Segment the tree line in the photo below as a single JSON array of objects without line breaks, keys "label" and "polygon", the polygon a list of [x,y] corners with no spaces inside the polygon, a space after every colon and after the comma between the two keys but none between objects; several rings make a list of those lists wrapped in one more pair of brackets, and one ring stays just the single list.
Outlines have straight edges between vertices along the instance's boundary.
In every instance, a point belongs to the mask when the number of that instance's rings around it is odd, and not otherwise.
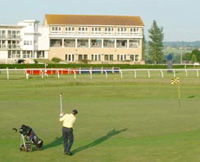
[{"label": "tree line", "polygon": [[[154,20],[151,27],[148,31],[149,35],[149,41],[147,42],[145,41],[145,37],[143,43],[144,43],[143,48],[143,58],[144,58],[146,63],[158,64],[165,63],[166,63],[166,58],[164,54],[164,44],[163,42],[164,38],[163,27],[159,27],[156,21]],[[182,53],[178,55],[172,54],[174,56],[173,61],[179,62],[179,63],[183,61],[185,63],[192,63],[199,62],[200,64],[200,50],[198,49],[194,49],[190,52]],[[200,42],[196,40],[195,45],[196,45]],[[145,55],[144,57],[144,53],[147,53],[146,57]],[[185,45],[187,44],[185,43],[184,43]],[[180,62],[178,61],[179,59],[180,61]],[[197,46],[193,47],[194,48]],[[183,43],[182,41],[181,43]]]}]

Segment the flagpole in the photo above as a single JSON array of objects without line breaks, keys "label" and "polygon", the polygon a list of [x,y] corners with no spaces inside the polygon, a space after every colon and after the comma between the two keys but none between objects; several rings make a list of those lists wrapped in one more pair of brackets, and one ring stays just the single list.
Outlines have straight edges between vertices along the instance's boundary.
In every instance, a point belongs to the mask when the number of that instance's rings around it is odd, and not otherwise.
[{"label": "flagpole", "polygon": [[178,96],[179,108],[181,108],[181,99],[180,101],[181,97],[180,85],[178,83],[177,88],[178,92]]},{"label": "flagpole", "polygon": [[181,94],[180,85],[180,81],[179,77],[176,78],[171,80],[171,84],[174,85],[176,85],[177,89],[177,96],[178,100],[179,108],[181,108]]}]

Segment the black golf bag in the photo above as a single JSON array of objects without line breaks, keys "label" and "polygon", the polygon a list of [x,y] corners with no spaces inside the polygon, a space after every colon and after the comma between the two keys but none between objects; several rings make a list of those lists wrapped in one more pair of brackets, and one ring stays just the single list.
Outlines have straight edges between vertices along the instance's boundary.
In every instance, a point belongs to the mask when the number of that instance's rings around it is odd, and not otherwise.
[{"label": "black golf bag", "polygon": [[38,137],[32,129],[32,128],[26,125],[22,125],[20,129],[19,128],[19,132],[21,135],[21,140],[20,149],[21,151],[25,151],[27,152],[32,151],[32,145],[35,145],[36,147],[36,149],[40,149],[43,145],[43,141]]}]

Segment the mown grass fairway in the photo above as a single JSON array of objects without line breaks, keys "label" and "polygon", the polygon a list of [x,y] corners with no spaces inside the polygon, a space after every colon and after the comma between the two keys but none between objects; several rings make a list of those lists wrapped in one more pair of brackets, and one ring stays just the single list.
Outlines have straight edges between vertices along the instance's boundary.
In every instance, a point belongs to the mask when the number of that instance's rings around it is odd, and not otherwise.
[{"label": "mown grass fairway", "polygon": [[[170,79],[163,79],[159,78],[150,79],[146,78],[136,79],[104,78],[104,77],[92,80],[87,77],[81,80],[48,78],[42,80],[41,78],[27,80],[23,79],[19,80],[0,80],[0,161],[5,162],[23,162],[21,161],[54,162],[66,161],[75,162],[171,162],[175,161],[186,162],[195,162],[200,161],[200,78],[186,78],[182,80],[181,93],[181,109],[178,105],[176,88],[169,84]],[[75,140],[72,150],[75,154],[71,157],[63,155],[63,148],[61,136],[61,124],[58,120],[59,114],[59,95],[62,91],[64,95],[64,99],[63,103],[65,112],[70,112],[72,108],[77,108],[79,112],[74,130]],[[13,126],[19,128],[21,124],[25,124],[29,125],[34,129],[38,136],[44,140],[44,146],[43,150],[26,153],[19,151],[20,135],[12,131]]]}]

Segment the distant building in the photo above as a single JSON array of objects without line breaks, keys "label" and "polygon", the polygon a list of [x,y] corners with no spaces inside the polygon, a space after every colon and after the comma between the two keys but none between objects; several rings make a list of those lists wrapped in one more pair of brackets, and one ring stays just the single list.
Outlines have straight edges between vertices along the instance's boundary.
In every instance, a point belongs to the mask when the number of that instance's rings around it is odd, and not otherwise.
[{"label": "distant building", "polygon": [[126,63],[130,64],[143,63],[142,56],[143,37],[144,33],[143,29],[144,27],[143,22],[139,16],[117,16],[83,15],[45,15],[44,25],[39,25],[39,22],[35,20],[25,20],[15,25],[0,25],[0,60],[5,60],[7,61],[15,59],[48,59],[50,60],[55,57],[60,58],[68,63],[84,63],[99,64],[106,63],[111,64]]},{"label": "distant building", "polygon": [[54,57],[58,57],[68,62],[73,62],[77,63],[81,62],[96,63],[142,63],[142,48],[143,30],[144,24],[140,17],[134,16],[114,16],[80,15],[45,15],[45,26],[49,27],[50,46],[49,55],[49,59],[52,59]]},{"label": "distant building", "polygon": [[39,58],[44,59],[48,59],[49,41],[49,34],[48,29],[43,26],[39,26],[39,22],[35,20],[25,20],[21,22],[20,22],[16,25],[0,25],[0,61],[6,63],[13,62],[14,60],[23,59],[37,59]]}]

